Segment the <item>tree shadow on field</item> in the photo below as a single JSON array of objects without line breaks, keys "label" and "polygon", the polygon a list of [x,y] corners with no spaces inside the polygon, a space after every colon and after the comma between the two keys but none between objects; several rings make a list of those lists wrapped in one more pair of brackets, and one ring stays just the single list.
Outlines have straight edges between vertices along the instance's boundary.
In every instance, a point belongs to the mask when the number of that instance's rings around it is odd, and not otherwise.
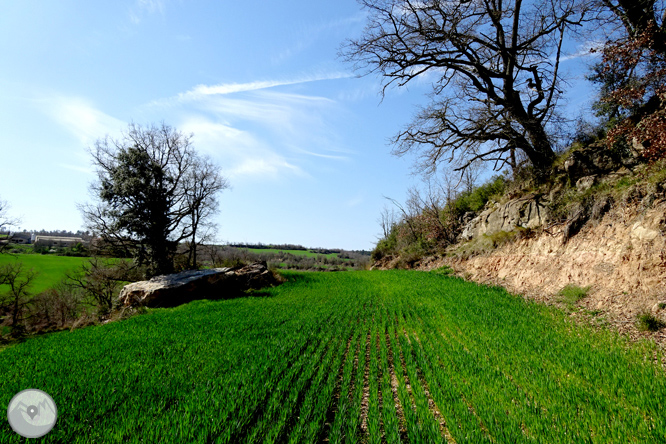
[{"label": "tree shadow on field", "polygon": [[266,289],[248,289],[229,288],[222,290],[210,290],[204,291],[202,290],[184,295],[179,295],[172,297],[162,299],[159,304],[154,304],[149,308],[172,308],[184,305],[198,300],[220,301],[247,298],[272,297],[275,295]]}]

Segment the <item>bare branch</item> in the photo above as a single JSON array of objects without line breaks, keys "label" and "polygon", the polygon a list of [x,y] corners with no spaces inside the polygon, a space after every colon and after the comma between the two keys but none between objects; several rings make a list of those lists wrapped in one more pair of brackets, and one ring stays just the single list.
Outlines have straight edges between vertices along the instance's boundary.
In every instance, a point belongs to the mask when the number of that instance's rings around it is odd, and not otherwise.
[{"label": "bare branch", "polygon": [[421,110],[409,126],[394,138],[394,154],[401,155],[413,152],[420,156],[416,168],[420,172],[432,175],[440,162],[454,162],[475,159],[497,159],[489,154],[500,153],[503,164],[516,149],[524,152],[537,171],[547,172],[555,157],[551,141],[551,120],[560,95],[558,70],[563,40],[569,31],[587,20],[585,2],[576,0],[561,1],[551,0],[545,4],[518,0],[502,2],[487,0],[464,2],[381,0],[363,0],[363,4],[370,14],[364,34],[361,38],[348,41],[342,55],[364,74],[379,73],[384,77],[383,92],[390,86],[403,86],[426,73],[434,77],[431,105]]}]

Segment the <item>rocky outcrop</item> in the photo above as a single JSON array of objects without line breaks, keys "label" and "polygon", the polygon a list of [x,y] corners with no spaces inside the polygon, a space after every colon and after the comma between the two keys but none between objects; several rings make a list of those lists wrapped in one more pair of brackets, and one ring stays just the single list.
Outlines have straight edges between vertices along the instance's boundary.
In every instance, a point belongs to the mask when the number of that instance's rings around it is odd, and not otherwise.
[{"label": "rocky outcrop", "polygon": [[541,195],[536,194],[532,194],[516,199],[512,200],[503,205],[495,204],[481,212],[478,216],[474,218],[465,225],[460,236],[460,240],[469,240],[473,238],[484,234],[489,235],[502,231],[512,231],[518,228],[536,228],[545,224],[548,216],[548,212],[547,201],[543,200]]},{"label": "rocky outcrop", "polygon": [[537,300],[557,300],[557,292],[568,284],[591,288],[590,295],[578,303],[590,310],[600,310],[609,315],[625,330],[632,327],[638,313],[651,309],[661,320],[666,320],[666,204],[666,198],[658,198],[649,207],[637,202],[630,204],[619,202],[612,205],[610,200],[603,200],[596,211],[597,219],[580,227],[578,234],[563,242],[567,234],[567,225],[555,226],[539,235],[504,245],[489,253],[470,257],[448,257],[422,261],[420,269],[432,269],[446,265],[452,267],[457,273],[477,282],[499,284],[513,292],[525,294]]},{"label": "rocky outcrop", "polygon": [[217,268],[201,270],[192,270],[174,274],[157,276],[147,281],[141,281],[126,285],[121,291],[118,300],[118,305],[125,307],[137,306],[158,307],[172,307],[198,299],[222,299],[232,297],[247,289],[255,289],[274,285],[278,283],[272,272],[268,270],[266,262],[260,262],[251,264],[241,268]]},{"label": "rocky outcrop", "polygon": [[610,150],[602,143],[595,143],[584,148],[572,151],[559,169],[567,174],[571,183],[575,183],[581,178],[612,172],[623,166],[632,167],[636,165],[636,157],[632,155],[630,156],[623,156]]}]

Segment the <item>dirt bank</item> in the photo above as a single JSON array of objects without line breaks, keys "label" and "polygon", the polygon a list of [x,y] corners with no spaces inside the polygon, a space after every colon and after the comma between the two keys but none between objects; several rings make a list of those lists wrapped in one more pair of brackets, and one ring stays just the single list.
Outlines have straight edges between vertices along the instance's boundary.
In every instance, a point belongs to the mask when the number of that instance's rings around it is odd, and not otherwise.
[{"label": "dirt bank", "polygon": [[[639,333],[635,326],[638,313],[648,311],[666,322],[666,310],[658,306],[666,300],[666,200],[651,203],[648,208],[643,204],[619,204],[598,221],[586,224],[577,235],[565,242],[562,225],[540,230],[534,237],[506,244],[489,253],[466,258],[452,256],[426,258],[416,264],[417,268],[428,270],[447,265],[453,268],[457,274],[475,282],[502,285],[510,291],[546,303],[558,303],[557,293],[568,284],[591,288],[587,296],[576,305],[586,309],[572,312],[573,316],[594,316],[634,337],[647,336],[652,337],[662,344],[666,344],[666,329],[653,333]],[[391,269],[391,263],[387,261],[383,266]]]}]

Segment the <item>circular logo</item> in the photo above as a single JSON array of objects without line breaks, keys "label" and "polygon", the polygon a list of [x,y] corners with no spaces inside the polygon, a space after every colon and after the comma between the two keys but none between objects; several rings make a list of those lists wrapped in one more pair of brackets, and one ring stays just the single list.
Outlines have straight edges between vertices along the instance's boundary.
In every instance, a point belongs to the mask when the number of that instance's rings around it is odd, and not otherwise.
[{"label": "circular logo", "polygon": [[32,438],[36,438],[44,436],[52,429],[56,422],[57,418],[57,408],[54,401],[46,392],[36,389],[26,389],[16,394],[9,403],[7,414],[10,425],[15,432],[23,437]]}]

